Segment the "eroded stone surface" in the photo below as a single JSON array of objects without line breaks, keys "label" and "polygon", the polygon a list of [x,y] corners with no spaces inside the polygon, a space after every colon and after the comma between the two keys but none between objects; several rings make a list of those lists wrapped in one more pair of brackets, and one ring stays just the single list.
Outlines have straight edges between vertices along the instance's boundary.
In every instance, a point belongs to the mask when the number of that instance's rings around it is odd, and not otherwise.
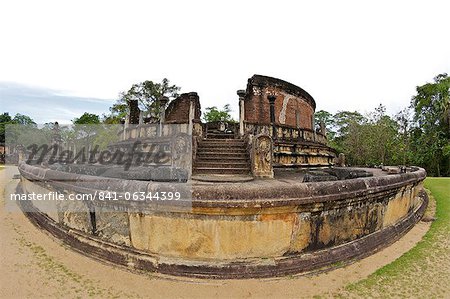
[{"label": "eroded stone surface", "polygon": [[[257,180],[250,182],[224,185],[210,184],[193,185],[193,201],[191,207],[170,203],[158,205],[144,213],[129,212],[111,216],[97,208],[97,232],[100,238],[117,245],[126,245],[173,264],[173,266],[159,266],[159,271],[168,273],[182,264],[192,265],[199,263],[217,274],[218,265],[224,263],[244,265],[258,261],[262,264],[256,267],[281,267],[274,261],[285,258],[302,260],[323,251],[325,255],[319,264],[305,264],[303,268],[294,269],[307,269],[351,256],[362,255],[363,248],[379,248],[397,236],[399,223],[415,223],[415,214],[421,215],[425,200],[419,197],[422,187],[421,182],[425,176],[425,171],[420,169],[414,172],[395,175],[382,175],[376,172],[376,176],[345,180],[307,183],[272,180],[272,185],[265,180]],[[64,226],[91,236],[93,232],[89,231],[89,217],[81,221],[78,213],[68,213],[62,217]],[[107,186],[100,181],[95,184],[95,188],[113,190],[127,190],[127,182],[107,180]],[[31,179],[37,179],[39,172],[29,165],[20,165],[21,173]],[[193,266],[182,269],[191,273],[206,273]],[[134,189],[143,184],[148,189],[151,183],[130,181]],[[58,182],[45,183],[45,188],[59,188]],[[49,170],[42,177],[57,177],[53,170]],[[367,238],[377,234],[385,234],[386,239]],[[30,182],[23,187],[31,190],[36,182]],[[327,251],[339,252],[343,251],[337,255],[326,256]],[[252,276],[271,275],[251,272],[246,274]],[[359,241],[362,247],[353,247],[349,244]],[[141,263],[138,267],[153,267],[154,263],[145,266]],[[77,192],[79,186],[74,186],[72,192]],[[128,216],[129,231],[125,230]],[[404,224],[405,229],[412,224]],[[71,188],[65,185],[67,192]],[[127,232],[130,240],[127,244]]]}]

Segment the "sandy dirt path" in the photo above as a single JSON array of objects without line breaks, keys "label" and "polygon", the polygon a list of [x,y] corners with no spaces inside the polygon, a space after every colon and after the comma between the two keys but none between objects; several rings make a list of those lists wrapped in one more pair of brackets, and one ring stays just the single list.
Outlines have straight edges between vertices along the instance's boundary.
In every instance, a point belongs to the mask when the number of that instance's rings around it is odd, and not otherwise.
[{"label": "sandy dirt path", "polygon": [[104,297],[111,298],[150,298],[260,298],[264,297],[283,298],[311,297],[317,295],[329,296],[348,284],[365,278],[379,268],[391,262],[413,247],[429,229],[430,224],[421,222],[400,240],[389,247],[367,258],[347,266],[325,273],[306,276],[292,276],[275,279],[218,280],[194,280],[178,278],[163,278],[155,275],[133,273],[128,270],[99,262],[72,251],[44,232],[34,227],[22,213],[7,211],[4,207],[4,188],[13,188],[19,181],[11,179],[12,169],[0,170],[0,185],[1,197],[0,220],[0,297],[9,298],[64,297],[69,298]]}]

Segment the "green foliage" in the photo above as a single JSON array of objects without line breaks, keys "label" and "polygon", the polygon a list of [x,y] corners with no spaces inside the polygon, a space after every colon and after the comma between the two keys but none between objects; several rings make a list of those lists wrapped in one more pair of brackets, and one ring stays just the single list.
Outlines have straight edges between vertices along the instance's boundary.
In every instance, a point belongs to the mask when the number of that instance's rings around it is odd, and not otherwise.
[{"label": "green foliage", "polygon": [[339,152],[345,153],[347,162],[351,165],[415,165],[425,168],[430,175],[439,176],[450,176],[450,79],[445,73],[434,77],[434,83],[428,83],[416,89],[417,93],[412,99],[410,107],[404,109],[392,117],[386,114],[386,109],[382,104],[367,115],[363,115],[356,111],[340,111],[333,115],[325,111],[317,111],[316,116],[316,122],[323,121],[327,126],[329,145]]},{"label": "green foliage", "polygon": [[214,122],[221,121],[232,122],[234,121],[231,116],[230,114],[231,110],[229,106],[231,105],[227,104],[225,105],[224,105],[223,109],[219,110],[216,106],[206,108],[206,112],[204,113],[203,118],[205,122]]},{"label": "green foliage", "polygon": [[99,125],[101,126],[97,126],[94,139],[93,144],[99,146],[98,150],[102,150],[107,149],[108,145],[119,142],[120,141],[119,134],[123,128],[119,125]]},{"label": "green foliage", "polygon": [[36,124],[30,117],[22,114],[17,113],[12,120],[12,123],[15,124],[26,125],[31,126],[35,126]]},{"label": "green foliage", "polygon": [[5,133],[6,125],[10,123],[11,123],[12,119],[9,114],[9,113],[6,112],[0,115],[0,142],[3,143],[5,142]]},{"label": "green foliage", "polygon": [[336,134],[337,133],[333,130],[335,129],[334,123],[334,119],[332,114],[324,110],[320,110],[320,111],[315,112],[314,116],[315,120],[315,124],[319,124],[323,123],[325,125],[327,133],[327,138],[330,140],[334,138]]},{"label": "green foliage", "polygon": [[[4,144],[6,137],[7,125],[11,124],[14,125],[14,124],[26,126],[28,128],[34,128],[36,127],[36,123],[28,116],[21,114],[17,113],[12,119],[8,112],[6,112],[0,115],[0,142]],[[16,133],[14,127],[9,127],[10,132],[8,132],[9,136],[8,137],[8,142],[10,142],[14,140],[16,140],[17,136],[17,131]]]},{"label": "green foliage", "polygon": [[75,124],[80,124],[78,125],[87,124],[100,124],[100,119],[98,115],[93,114],[86,112],[83,115],[78,118],[75,118],[72,122]]},{"label": "green foliage", "polygon": [[368,166],[384,164],[395,165],[403,163],[403,156],[398,154],[399,152],[398,145],[401,139],[400,126],[396,119],[385,114],[386,109],[383,105],[379,105],[374,111],[365,116],[355,111],[339,111],[334,116],[325,111],[320,114],[326,116],[327,129],[333,133],[328,135],[329,145],[338,151],[346,154],[347,163],[351,165]]},{"label": "green foliage", "polygon": [[413,131],[412,146],[415,153],[417,153],[415,161],[420,166],[426,167],[430,174],[438,176],[442,175],[446,176],[450,175],[450,154],[448,149],[450,146],[450,79],[447,74],[440,74],[434,78],[434,83],[428,83],[416,88],[417,94],[411,99],[411,106],[414,111],[414,115],[415,127]]},{"label": "green foliage", "polygon": [[176,98],[180,89],[181,88],[175,85],[171,85],[168,79],[164,78],[161,83],[155,83],[149,80],[131,85],[133,86],[126,92],[121,92],[120,97],[114,105],[110,109],[110,114],[106,115],[103,115],[103,122],[109,124],[118,124],[121,120],[125,118],[128,110],[128,106],[127,102],[131,100],[138,100],[140,109],[149,115],[158,118],[159,116],[159,101],[160,97],[165,96],[169,98],[169,100]]}]

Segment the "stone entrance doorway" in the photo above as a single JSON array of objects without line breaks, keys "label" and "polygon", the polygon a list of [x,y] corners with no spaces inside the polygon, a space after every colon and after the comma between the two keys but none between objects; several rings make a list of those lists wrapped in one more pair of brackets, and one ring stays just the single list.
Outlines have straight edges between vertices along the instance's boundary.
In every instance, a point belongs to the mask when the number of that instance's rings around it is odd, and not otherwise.
[{"label": "stone entrance doorway", "polygon": [[217,121],[218,122],[210,122],[206,123],[204,128],[205,130],[205,137],[208,139],[238,139],[239,137],[238,132],[239,134],[239,125],[238,123]]}]

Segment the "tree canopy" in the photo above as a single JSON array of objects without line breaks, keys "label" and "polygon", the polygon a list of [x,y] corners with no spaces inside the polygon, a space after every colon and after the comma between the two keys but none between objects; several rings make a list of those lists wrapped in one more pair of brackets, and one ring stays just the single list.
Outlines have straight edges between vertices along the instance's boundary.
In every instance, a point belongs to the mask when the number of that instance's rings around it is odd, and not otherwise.
[{"label": "tree canopy", "polygon": [[129,90],[125,92],[121,92],[117,101],[110,109],[110,113],[103,116],[105,123],[115,124],[120,123],[120,120],[125,118],[128,110],[128,106],[127,102],[131,100],[137,100],[139,103],[139,108],[151,117],[159,118],[159,99],[163,96],[168,97],[170,101],[177,97],[180,87],[170,83],[169,79],[165,78],[159,83],[147,80],[139,83],[133,84]]},{"label": "tree canopy", "polygon": [[80,124],[78,125],[85,124],[100,124],[100,118],[98,115],[85,112],[83,115],[78,118],[73,119],[72,122],[75,124]]},{"label": "tree canopy", "polygon": [[329,145],[339,152],[345,153],[348,164],[365,166],[378,165],[415,165],[425,168],[430,176],[450,176],[450,78],[445,74],[440,74],[434,78],[434,82],[425,84],[416,88],[416,94],[412,97],[410,106],[405,108],[393,116],[387,115],[385,107],[381,104],[365,116],[356,111],[339,111],[333,115],[326,111],[318,111],[315,116],[317,122],[323,121],[327,126]]},{"label": "tree canopy", "polygon": [[230,114],[231,111],[230,104],[225,104],[222,109],[218,109],[216,106],[208,107],[206,108],[206,112],[204,113],[203,118],[205,122],[210,122],[223,121],[228,122],[233,121],[233,120]]},{"label": "tree canopy", "polygon": [[416,88],[417,94],[411,99],[411,106],[414,111],[414,119],[415,123],[412,132],[412,147],[419,158],[417,162],[421,165],[427,165],[430,172],[438,176],[442,174],[446,175],[450,175],[450,78],[446,73],[438,75],[434,79],[434,83],[427,83]]},{"label": "tree canopy", "polygon": [[5,141],[5,135],[6,125],[11,124],[18,124],[35,127],[36,123],[29,116],[17,113],[12,119],[8,112],[4,112],[3,114],[0,114],[0,143],[4,143]]}]

